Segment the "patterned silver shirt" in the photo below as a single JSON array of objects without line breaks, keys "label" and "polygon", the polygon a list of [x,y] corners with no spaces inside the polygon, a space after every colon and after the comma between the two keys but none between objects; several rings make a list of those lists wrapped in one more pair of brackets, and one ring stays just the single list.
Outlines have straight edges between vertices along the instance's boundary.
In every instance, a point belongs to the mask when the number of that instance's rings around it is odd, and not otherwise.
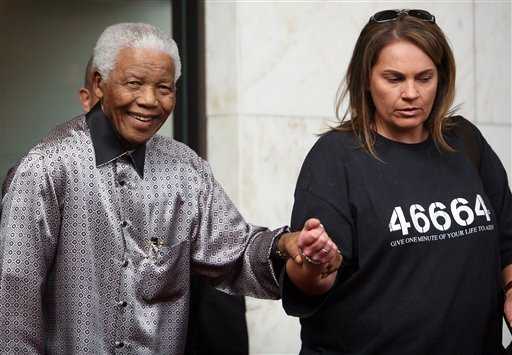
[{"label": "patterned silver shirt", "polygon": [[202,275],[217,287],[226,291],[266,298],[277,298],[279,294],[277,279],[269,258],[272,241],[283,229],[272,232],[246,223],[213,176],[208,164],[184,145],[171,139],[156,135],[139,152],[121,152],[112,159],[96,153],[102,134],[93,134],[90,123],[108,121],[97,106],[87,117],[80,116],[57,128],[21,160],[2,200],[0,235],[0,353],[5,354],[97,354],[114,353],[137,354],[183,354],[188,317],[190,273],[195,272]]}]

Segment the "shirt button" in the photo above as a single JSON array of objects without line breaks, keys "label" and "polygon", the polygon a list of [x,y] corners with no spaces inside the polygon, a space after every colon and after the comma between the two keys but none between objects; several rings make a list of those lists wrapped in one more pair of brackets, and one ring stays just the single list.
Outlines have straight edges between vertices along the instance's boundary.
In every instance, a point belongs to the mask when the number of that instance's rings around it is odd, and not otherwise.
[{"label": "shirt button", "polygon": [[115,343],[115,347],[117,348],[121,348],[124,347],[124,342],[120,341],[116,341]]},{"label": "shirt button", "polygon": [[123,228],[127,227],[128,223],[127,221],[123,221],[121,224],[121,225]]},{"label": "shirt button", "polygon": [[127,302],[125,301],[119,301],[118,304],[119,307],[123,307],[123,308],[127,306]]},{"label": "shirt button", "polygon": [[129,263],[128,259],[124,259],[121,265],[123,267],[127,267]]}]

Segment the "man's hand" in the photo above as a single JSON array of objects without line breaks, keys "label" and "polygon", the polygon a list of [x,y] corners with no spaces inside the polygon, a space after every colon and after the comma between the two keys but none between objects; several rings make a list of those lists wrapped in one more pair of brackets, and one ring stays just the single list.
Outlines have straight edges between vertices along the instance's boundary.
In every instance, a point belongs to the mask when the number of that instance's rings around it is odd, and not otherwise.
[{"label": "man's hand", "polygon": [[291,256],[293,260],[288,261],[286,269],[289,276],[293,283],[305,292],[312,295],[325,293],[331,288],[334,283],[336,274],[332,274],[338,270],[342,262],[342,257],[337,247],[329,237],[318,219],[313,218],[307,220],[302,231],[283,235],[279,241],[278,248],[283,252]]}]

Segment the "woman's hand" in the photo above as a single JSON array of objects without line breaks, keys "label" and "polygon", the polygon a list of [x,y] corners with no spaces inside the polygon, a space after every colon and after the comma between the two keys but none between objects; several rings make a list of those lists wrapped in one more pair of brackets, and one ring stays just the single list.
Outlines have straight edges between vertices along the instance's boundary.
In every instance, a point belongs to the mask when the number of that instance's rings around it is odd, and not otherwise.
[{"label": "woman's hand", "polygon": [[297,243],[299,249],[306,262],[315,265],[323,265],[322,269],[324,273],[330,273],[337,270],[341,266],[342,258],[340,251],[327,234],[323,226],[318,219],[311,218],[305,223],[304,227],[299,236]]}]

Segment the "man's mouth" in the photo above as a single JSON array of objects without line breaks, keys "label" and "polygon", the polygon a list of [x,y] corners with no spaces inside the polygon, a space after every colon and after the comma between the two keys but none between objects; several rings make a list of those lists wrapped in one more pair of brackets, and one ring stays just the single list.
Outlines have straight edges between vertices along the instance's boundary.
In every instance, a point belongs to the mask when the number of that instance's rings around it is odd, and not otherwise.
[{"label": "man's mouth", "polygon": [[132,112],[127,113],[132,117],[139,121],[144,122],[149,122],[153,120],[159,119],[161,117],[158,115],[150,115]]}]

